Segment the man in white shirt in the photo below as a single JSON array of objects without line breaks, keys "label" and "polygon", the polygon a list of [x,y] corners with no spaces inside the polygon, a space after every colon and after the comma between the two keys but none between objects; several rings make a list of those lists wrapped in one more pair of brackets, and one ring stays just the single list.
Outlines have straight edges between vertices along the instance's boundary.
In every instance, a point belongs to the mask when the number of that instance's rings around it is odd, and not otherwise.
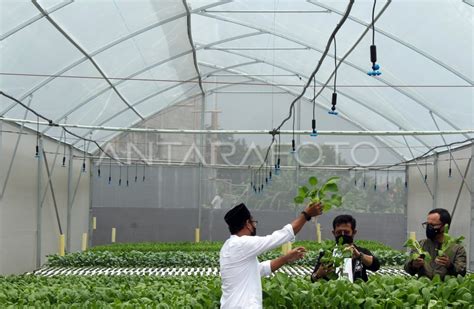
[{"label": "man in white shirt", "polygon": [[262,308],[262,290],[260,277],[268,276],[285,264],[292,262],[303,257],[306,250],[302,247],[296,248],[285,255],[273,260],[259,263],[257,257],[263,253],[273,249],[289,241],[293,241],[294,237],[311,217],[317,216],[322,213],[321,203],[309,205],[293,222],[267,236],[256,236],[256,223],[244,203],[237,205],[226,214],[224,218],[229,227],[231,236],[224,244],[220,252],[220,269],[222,284],[221,308],[243,308],[247,309],[256,308]]},{"label": "man in white shirt", "polygon": [[213,209],[221,209],[221,206],[223,201],[222,197],[218,194],[216,194],[216,195],[211,202]]}]

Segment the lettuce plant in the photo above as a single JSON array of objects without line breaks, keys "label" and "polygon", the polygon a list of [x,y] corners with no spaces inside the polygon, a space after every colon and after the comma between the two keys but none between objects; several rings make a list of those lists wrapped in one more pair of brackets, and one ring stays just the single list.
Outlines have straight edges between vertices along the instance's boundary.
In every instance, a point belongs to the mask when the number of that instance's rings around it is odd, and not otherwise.
[{"label": "lettuce plant", "polygon": [[339,243],[333,242],[328,242],[323,245],[323,250],[324,254],[321,258],[320,263],[326,267],[330,267],[334,269],[334,271],[328,274],[329,279],[336,279],[341,276],[342,276],[344,263],[344,258],[352,258],[352,253],[349,249],[347,244],[342,244],[342,239],[340,239]]},{"label": "lettuce plant", "polygon": [[455,244],[461,244],[464,239],[464,236],[462,236],[455,238],[449,235],[448,233],[449,225],[446,224],[444,230],[444,240],[441,249],[438,250],[438,256],[445,256]]},{"label": "lettuce plant", "polygon": [[429,253],[422,248],[418,241],[410,238],[405,242],[404,247],[410,248],[412,252],[410,258],[412,260],[416,259],[420,257],[423,258],[428,264],[431,260],[431,257]]},{"label": "lettuce plant", "polygon": [[327,212],[334,207],[340,207],[342,204],[342,196],[338,194],[339,190],[337,183],[340,179],[339,177],[332,177],[328,179],[325,183],[318,187],[318,179],[314,176],[309,178],[308,182],[308,186],[301,186],[298,190],[298,195],[294,199],[295,204],[301,204],[307,201],[314,203],[322,202],[323,212]]}]

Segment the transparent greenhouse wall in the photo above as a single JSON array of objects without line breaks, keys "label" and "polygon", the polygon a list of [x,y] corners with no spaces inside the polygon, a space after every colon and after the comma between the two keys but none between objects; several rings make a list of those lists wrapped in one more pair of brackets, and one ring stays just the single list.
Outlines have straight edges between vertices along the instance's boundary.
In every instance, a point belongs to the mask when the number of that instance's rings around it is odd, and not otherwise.
[{"label": "transparent greenhouse wall", "polygon": [[[409,171],[409,183],[407,217],[407,222],[408,232],[412,231],[416,233],[418,239],[426,238],[425,232],[420,224],[426,221],[427,214],[431,209],[440,207],[446,209],[452,214],[462,183],[462,176],[467,172],[465,180],[471,191],[474,183],[473,163],[472,160],[468,170],[468,163],[472,158],[474,154],[474,149],[472,145],[453,151],[452,154],[456,161],[461,172],[461,175],[452,160],[451,162],[452,174],[449,178],[450,157],[448,152],[439,154],[438,158],[432,157],[427,160],[428,164],[427,173],[427,184],[435,197],[433,200],[424,182],[424,178],[415,166],[410,166]],[[472,246],[474,226],[473,217],[473,210],[474,204],[473,195],[463,185],[452,220],[450,232],[453,236],[458,236],[462,235],[466,238],[464,243],[468,256],[468,263],[470,260],[470,270],[474,270]],[[421,166],[423,176],[426,170]],[[436,185],[436,175],[437,174],[438,184]],[[423,164],[424,160],[419,162]]]},{"label": "transparent greenhouse wall", "polygon": [[[0,195],[6,181],[4,196],[0,198],[0,275],[24,273],[36,269],[37,249],[37,232],[41,232],[41,243],[40,264],[46,263],[46,255],[58,253],[59,228],[46,172],[44,160],[42,160],[40,193],[45,196],[42,208],[41,228],[37,226],[38,204],[38,160],[35,156],[36,134],[26,128],[20,136],[20,127],[0,122]],[[88,226],[90,198],[89,193],[90,180],[89,173],[82,173],[82,154],[78,151],[74,151],[74,158],[72,170],[72,190],[77,190],[70,215],[71,219],[70,251],[80,251],[82,234],[88,232]],[[61,146],[55,161],[56,153],[58,149],[58,143],[48,138],[43,138],[43,146],[45,151],[58,209],[59,218],[63,232],[67,235],[68,176],[69,164],[66,160],[66,166],[62,167],[63,150]],[[20,138],[17,151],[15,155],[11,171],[7,179],[8,171],[19,135]],[[89,164],[87,159],[86,164],[88,169]]]},{"label": "transparent greenhouse wall", "polygon": [[[323,180],[335,175],[341,177],[341,191],[345,199],[342,209],[336,210],[320,218],[323,239],[331,239],[332,220],[337,214],[352,213],[358,222],[358,237],[362,239],[372,239],[381,241],[397,248],[401,248],[405,237],[406,226],[405,207],[406,196],[403,179],[404,174],[390,176],[389,190],[386,186],[386,181],[379,178],[377,188],[374,190],[374,178],[366,174],[366,185],[364,189],[362,175],[346,172],[296,169],[291,167],[284,168],[278,176],[273,176],[272,182],[264,188],[263,193],[256,194],[249,188],[250,172],[248,168],[218,168],[206,167],[202,169],[202,187],[201,208],[199,208],[199,166],[160,166],[129,168],[129,186],[126,185],[126,168],[122,168],[120,182],[120,167],[101,165],[101,177],[96,176],[98,167],[94,167],[94,176],[92,182],[92,215],[97,217],[97,228],[94,232],[93,243],[98,244],[110,243],[110,234],[113,227],[117,228],[117,242],[166,241],[194,241],[194,228],[201,226],[201,240],[225,240],[229,234],[223,219],[225,212],[236,204],[243,202],[250,208],[254,217],[259,220],[259,234],[264,235],[280,228],[294,218],[301,210],[303,206],[296,206],[293,201],[297,191],[297,183],[304,184],[310,176],[316,176]],[[297,239],[316,240],[315,226],[311,224],[306,226]],[[213,203],[217,194],[222,198],[222,203]],[[109,167],[112,182],[108,184]],[[144,169],[146,177],[144,182],[142,177]]]},{"label": "transparent greenhouse wall", "polygon": [[[246,203],[259,221],[259,234],[263,235],[281,227],[295,217],[300,210],[293,202],[298,186],[304,184],[310,176],[314,175],[323,180],[336,175],[341,177],[341,190],[346,199],[343,209],[332,212],[320,219],[323,239],[331,239],[332,220],[336,214],[344,212],[353,213],[358,221],[358,238],[379,240],[400,249],[406,236],[404,169],[393,169],[387,175],[386,171],[348,171],[349,167],[359,163],[386,164],[397,160],[393,151],[380,141],[372,137],[360,136],[320,136],[316,138],[308,136],[297,136],[298,151],[296,155],[291,153],[291,135],[282,135],[280,150],[274,147],[270,153],[272,167],[279,151],[282,168],[281,175],[274,177],[271,185],[265,186],[263,194],[256,194],[250,190],[250,167],[260,166],[270,141],[270,135],[226,134],[209,134],[205,135],[158,133],[122,133],[103,146],[107,151],[125,163],[121,168],[114,162],[102,156],[94,161],[95,169],[92,188],[92,215],[97,217],[97,229],[94,233],[93,244],[110,243],[111,227],[117,227],[117,241],[194,241],[194,228],[201,225],[201,240],[225,240],[229,234],[223,219],[226,210],[241,202]],[[287,94],[272,98],[271,94],[216,93],[207,97],[203,120],[201,99],[192,99],[169,107],[139,125],[141,127],[168,129],[200,129],[202,120],[204,129],[268,129],[272,124],[268,111],[274,110],[275,122],[287,113],[287,104],[293,97]],[[322,130],[335,125],[342,130],[359,130],[354,125],[339,117],[331,118],[321,117],[318,128]],[[307,225],[299,235],[299,239],[316,239],[315,225]],[[311,113],[311,105],[303,102],[297,106],[298,114],[307,115]],[[223,199],[219,209],[215,209],[212,202],[217,194]],[[298,117],[296,128],[305,128],[308,124]],[[202,177],[201,186],[202,194],[199,200],[199,173]],[[128,164],[129,188],[125,185]],[[96,177],[99,165],[101,169],[101,178]],[[109,169],[111,174],[111,184],[107,184]],[[291,129],[291,124],[286,124],[282,129]],[[142,181],[143,170],[147,180]],[[204,164],[201,171],[198,163]]]}]

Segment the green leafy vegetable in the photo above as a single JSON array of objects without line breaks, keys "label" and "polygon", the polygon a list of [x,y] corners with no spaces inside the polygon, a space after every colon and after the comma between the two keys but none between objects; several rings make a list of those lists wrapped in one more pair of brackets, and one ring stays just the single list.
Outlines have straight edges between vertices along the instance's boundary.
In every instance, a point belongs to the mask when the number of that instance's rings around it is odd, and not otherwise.
[{"label": "green leafy vegetable", "polygon": [[[61,276],[45,277],[29,275],[0,277],[0,308],[7,308],[140,308],[218,308],[221,295],[221,280],[219,276],[209,277],[195,276],[173,277],[143,276]],[[277,273],[274,277],[262,279],[263,308],[300,308],[304,309],[319,308],[471,308],[473,299],[472,294],[474,287],[474,274],[463,277],[447,277],[444,281],[400,276],[385,276],[375,275],[370,277],[368,282],[358,281],[354,285],[344,280],[311,283],[308,278]]]},{"label": "green leafy vegetable", "polygon": [[318,178],[314,177],[310,177],[308,181],[309,187],[303,186],[298,189],[298,195],[294,199],[295,204],[301,204],[308,200],[315,203],[322,202],[323,212],[327,212],[334,207],[340,207],[343,201],[342,196],[338,194],[339,190],[337,183],[340,179],[339,177],[332,177],[328,179],[325,183],[318,187]]},{"label": "green leafy vegetable", "polygon": [[348,245],[342,244],[342,239],[340,239],[339,243],[334,242],[328,243],[323,246],[323,250],[324,254],[320,260],[321,264],[326,267],[330,267],[335,270],[327,275],[331,279],[336,279],[341,276],[342,276],[343,272],[344,258],[352,258],[352,252],[348,249]]},{"label": "green leafy vegetable", "polygon": [[429,263],[432,259],[429,253],[422,248],[418,241],[410,238],[404,243],[404,247],[409,247],[412,251],[410,258],[412,260],[422,257],[425,261],[425,262]]},{"label": "green leafy vegetable", "polygon": [[448,254],[446,253],[450,253],[451,248],[455,245],[458,244],[462,244],[463,239],[464,241],[464,236],[459,236],[461,237],[454,238],[448,234],[449,227],[450,226],[446,224],[444,228],[444,238],[443,243],[441,249],[438,250],[438,255],[440,256],[444,256]]}]

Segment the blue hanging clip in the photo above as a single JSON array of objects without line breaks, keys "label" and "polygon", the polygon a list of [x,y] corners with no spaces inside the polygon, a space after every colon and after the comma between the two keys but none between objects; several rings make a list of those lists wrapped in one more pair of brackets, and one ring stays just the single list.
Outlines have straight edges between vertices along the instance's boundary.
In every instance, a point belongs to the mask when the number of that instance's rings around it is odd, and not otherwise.
[{"label": "blue hanging clip", "polygon": [[382,73],[378,70],[380,69],[380,65],[378,64],[373,64],[372,69],[372,71],[369,71],[367,74],[370,76],[380,76]]}]

